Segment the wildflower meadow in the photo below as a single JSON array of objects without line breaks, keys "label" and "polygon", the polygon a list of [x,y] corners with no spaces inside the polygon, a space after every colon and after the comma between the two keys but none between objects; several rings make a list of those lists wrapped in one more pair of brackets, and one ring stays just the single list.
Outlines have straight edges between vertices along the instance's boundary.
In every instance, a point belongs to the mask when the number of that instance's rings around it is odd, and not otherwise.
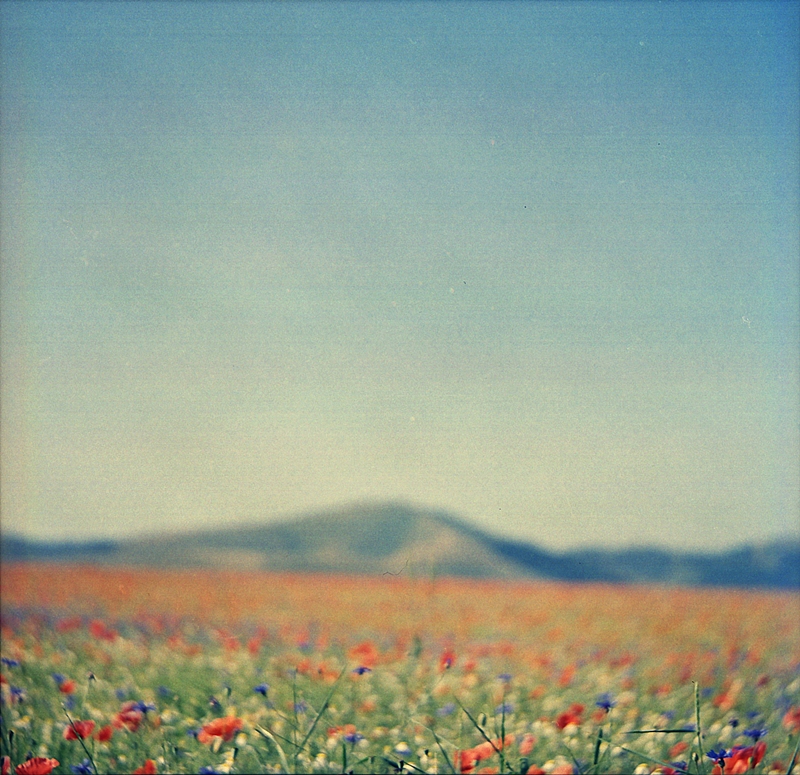
[{"label": "wildflower meadow", "polygon": [[166,571],[10,563],[2,569],[2,700],[0,726],[2,774],[89,773],[704,773],[800,773],[800,604],[796,594],[732,590],[497,582],[397,576],[356,577],[209,571]]}]

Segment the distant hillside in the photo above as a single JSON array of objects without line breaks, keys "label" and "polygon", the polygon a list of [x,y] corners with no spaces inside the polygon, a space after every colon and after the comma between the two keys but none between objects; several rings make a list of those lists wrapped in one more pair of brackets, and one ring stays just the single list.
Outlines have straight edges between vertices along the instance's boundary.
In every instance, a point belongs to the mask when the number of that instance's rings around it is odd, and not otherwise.
[{"label": "distant hillside", "polygon": [[166,567],[193,567],[283,571],[375,574],[438,575],[509,579],[532,578],[582,582],[643,583],[800,589],[800,542],[789,541],[760,546],[746,546],[721,553],[678,553],[660,549],[592,550],[552,553],[534,545],[494,536],[442,511],[416,509],[402,502],[354,507],[305,516],[288,521],[126,540],[82,543],[37,543],[11,536],[0,539],[0,559],[5,562],[30,560]]}]

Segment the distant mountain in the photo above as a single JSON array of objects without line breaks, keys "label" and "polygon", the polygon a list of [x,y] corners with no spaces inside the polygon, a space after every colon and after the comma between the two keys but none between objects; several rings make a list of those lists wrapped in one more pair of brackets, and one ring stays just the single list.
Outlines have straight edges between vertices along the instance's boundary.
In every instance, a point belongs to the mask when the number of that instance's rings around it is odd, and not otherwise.
[{"label": "distant mountain", "polygon": [[608,550],[598,549],[553,553],[529,543],[502,538],[475,527],[446,512],[413,508],[403,502],[358,506],[304,516],[289,521],[125,540],[78,543],[41,543],[10,536],[0,539],[1,562],[28,561],[78,562],[163,567],[192,567],[309,572],[458,576],[479,578],[559,580],[563,581],[800,589],[800,542],[790,540],[759,546],[746,546],[720,553],[682,553],[652,548]]}]

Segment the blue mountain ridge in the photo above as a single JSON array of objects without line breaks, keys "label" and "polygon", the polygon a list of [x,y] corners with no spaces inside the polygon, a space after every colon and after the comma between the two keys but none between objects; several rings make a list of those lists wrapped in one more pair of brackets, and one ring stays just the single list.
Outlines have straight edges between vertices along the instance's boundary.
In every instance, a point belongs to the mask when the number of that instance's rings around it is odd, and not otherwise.
[{"label": "blue mountain ridge", "polygon": [[0,562],[25,562],[84,563],[165,567],[241,567],[242,557],[247,559],[247,568],[299,572],[378,573],[388,560],[397,564],[402,557],[414,560],[422,547],[448,545],[450,552],[432,553],[425,568],[432,574],[487,578],[530,578],[569,582],[758,588],[780,590],[800,590],[800,539],[789,539],[757,545],[745,545],[721,552],[678,552],[660,548],[590,549],[552,552],[531,543],[493,535],[445,511],[421,509],[395,502],[361,505],[274,522],[137,539],[72,542],[40,542],[13,535],[0,535]]}]

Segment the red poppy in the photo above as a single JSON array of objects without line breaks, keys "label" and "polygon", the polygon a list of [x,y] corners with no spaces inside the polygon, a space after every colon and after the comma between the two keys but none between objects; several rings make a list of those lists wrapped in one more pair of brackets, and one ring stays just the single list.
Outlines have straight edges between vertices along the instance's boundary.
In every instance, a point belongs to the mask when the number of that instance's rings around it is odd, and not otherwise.
[{"label": "red poppy", "polygon": [[59,685],[59,691],[66,694],[73,694],[76,688],[76,683],[73,679],[68,679],[63,681]]},{"label": "red poppy", "polygon": [[379,653],[375,645],[370,641],[365,641],[352,648],[348,653],[349,658],[357,663],[361,666],[367,667],[371,669],[378,663]]},{"label": "red poppy", "polygon": [[684,741],[679,741],[672,746],[669,750],[669,759],[674,760],[676,759],[687,750],[689,749],[689,744]]},{"label": "red poppy", "polygon": [[782,722],[783,725],[786,730],[791,733],[795,733],[800,732],[800,706],[795,706],[790,708],[783,717]]},{"label": "red poppy", "polygon": [[515,735],[507,735],[504,739],[497,738],[492,741],[486,741],[470,749],[455,752],[455,765],[459,773],[471,773],[479,762],[489,758],[494,754],[512,743],[515,739]]},{"label": "red poppy", "polygon": [[155,762],[151,759],[147,759],[144,765],[134,770],[133,775],[157,775],[157,770]]},{"label": "red poppy", "polygon": [[531,753],[537,741],[536,737],[530,733],[525,733],[519,744],[519,751],[522,756],[526,756]]},{"label": "red poppy", "polygon": [[95,638],[99,640],[113,641],[117,636],[118,633],[114,630],[109,628],[101,620],[93,620],[89,625],[89,633]]},{"label": "red poppy", "polygon": [[454,765],[458,773],[471,773],[478,762],[479,761],[473,749],[468,749],[466,750],[456,750],[454,756]]},{"label": "red poppy", "polygon": [[440,672],[451,668],[455,663],[457,658],[455,653],[451,648],[446,648],[440,657],[439,662],[439,670]]},{"label": "red poppy", "polygon": [[558,683],[561,688],[567,688],[572,682],[576,672],[576,665],[570,664],[565,667],[562,671],[559,678]]},{"label": "red poppy", "polygon": [[202,743],[207,743],[216,737],[222,737],[226,742],[232,740],[235,735],[243,726],[243,721],[235,717],[226,717],[217,719],[204,726],[197,737],[198,741]]},{"label": "red poppy", "polygon": [[10,756],[2,756],[0,759],[0,775],[9,775],[11,766]]},{"label": "red poppy", "polygon": [[562,730],[571,724],[578,725],[582,724],[582,714],[585,710],[585,706],[579,703],[575,703],[570,706],[569,710],[558,715],[555,722],[558,729]]},{"label": "red poppy", "polygon": [[55,759],[42,757],[34,757],[15,767],[15,771],[16,775],[48,775],[59,765],[59,761]]},{"label": "red poppy", "polygon": [[724,768],[717,763],[712,770],[712,775],[743,775],[760,763],[766,752],[767,747],[765,741],[760,741],[753,746],[743,747],[735,747],[731,752],[731,756],[724,759]]},{"label": "red poppy", "polygon": [[110,741],[113,735],[113,727],[110,725],[106,725],[99,730],[96,735],[96,739],[100,742],[106,742]]},{"label": "red poppy", "polygon": [[66,740],[71,740],[84,739],[91,735],[95,727],[95,722],[91,720],[82,721],[78,720],[73,722],[64,729],[63,735]]},{"label": "red poppy", "polygon": [[112,721],[114,727],[120,729],[124,727],[133,732],[137,731],[141,722],[144,717],[144,713],[139,710],[135,701],[129,701],[124,704],[119,712],[117,713]]}]

